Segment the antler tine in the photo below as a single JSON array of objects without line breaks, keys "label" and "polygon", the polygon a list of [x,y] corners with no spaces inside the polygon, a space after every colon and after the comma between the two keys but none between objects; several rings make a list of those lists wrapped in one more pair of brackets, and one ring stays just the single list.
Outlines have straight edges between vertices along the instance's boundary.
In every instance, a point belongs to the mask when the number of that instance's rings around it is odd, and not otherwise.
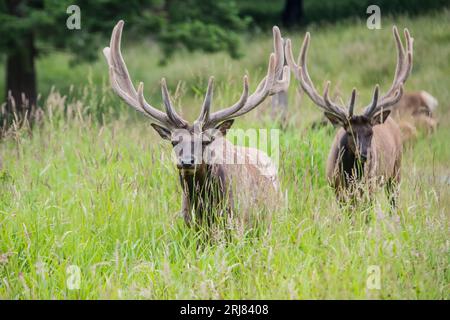
[{"label": "antler tine", "polygon": [[397,61],[395,73],[393,82],[391,88],[387,91],[386,95],[390,95],[395,89],[395,85],[397,80],[399,78],[403,71],[404,66],[405,48],[404,50],[403,44],[399,35],[398,30],[396,26],[393,26],[393,34],[396,45],[397,55]]},{"label": "antler tine", "polygon": [[202,126],[208,121],[209,117],[212,100],[214,85],[214,77],[210,76],[208,83],[207,91],[205,95],[205,97],[201,110],[199,117],[196,121],[202,124]]},{"label": "antler tine", "polygon": [[226,109],[218,111],[210,115],[208,126],[211,126],[221,121],[237,117],[247,113],[255,108],[263,102],[267,96],[275,94],[281,91],[285,91],[289,88],[290,74],[287,67],[283,67],[284,65],[285,58],[283,42],[279,28],[275,26],[273,27],[274,49],[274,53],[270,54],[268,70],[266,76],[261,80],[256,89],[249,97],[248,94],[248,81],[247,77],[244,77],[244,91],[238,102],[232,106]]},{"label": "antler tine", "polygon": [[[325,106],[324,110],[333,114],[340,118],[345,119],[346,118],[344,110],[343,110],[339,107],[340,108],[335,107],[335,105],[331,100],[330,96],[329,95],[329,90],[331,82],[327,80],[325,87],[323,97],[319,97],[324,100]],[[304,79],[303,73],[302,75],[301,73],[302,79]],[[318,106],[322,108],[319,104]]]},{"label": "antler tine", "polygon": [[124,24],[124,20],[120,20],[114,28],[112,34],[110,42],[110,50],[111,55],[108,61],[113,68],[115,68],[116,74],[119,76],[118,83],[125,91],[127,91],[133,95],[135,95],[136,91],[132,83],[126,66],[123,57],[121,53],[121,38]]},{"label": "antler tine", "polygon": [[[304,89],[308,95],[314,97],[313,101],[323,106],[323,102],[325,102],[325,107],[329,108],[332,104],[328,98],[328,103],[320,97],[320,96],[312,81],[307,68],[307,53],[309,48],[310,38],[310,34],[308,31],[306,34],[299,54],[298,61],[300,77],[300,84],[304,85]],[[328,91],[329,87],[329,82],[328,87],[326,91]]]},{"label": "antler tine", "polygon": [[309,75],[307,68],[307,53],[310,41],[310,34],[308,31],[304,37],[297,64],[294,60],[292,49],[292,45],[290,39],[286,40],[287,61],[297,80],[299,81],[302,88],[316,105],[322,109],[333,114],[338,117],[346,120],[346,112],[342,107],[332,102],[328,95],[330,83],[328,81],[325,88],[323,96],[320,95],[314,85]]},{"label": "antler tine", "polygon": [[380,98],[378,103],[375,107],[372,102],[371,105],[367,106],[365,110],[364,115],[369,117],[376,113],[380,109],[392,106],[399,101],[403,93],[403,86],[407,79],[412,69],[413,57],[413,39],[410,35],[408,29],[404,28],[404,33],[406,40],[406,52],[400,37],[396,25],[393,28],[393,34],[397,50],[397,61],[394,79],[390,88],[385,95]]},{"label": "antler tine", "polygon": [[[409,75],[412,65],[412,40],[407,29],[404,30],[406,42],[406,52],[396,26],[394,26],[393,29],[394,40],[395,40],[397,51],[397,60],[396,69],[393,82],[390,88],[381,100],[385,97],[389,97],[391,95],[397,90],[400,83],[404,83]],[[406,54],[406,60],[404,59]]]},{"label": "antler tine", "polygon": [[375,109],[372,113],[373,114],[375,114],[378,110],[382,108],[386,108],[395,104],[400,100],[403,94],[403,84],[400,84],[394,94],[386,98],[380,103],[378,103]]},{"label": "antler tine", "polygon": [[[137,95],[139,106],[148,114],[146,115],[150,115],[152,111],[149,107],[145,100],[143,92],[144,88],[144,83],[142,82],[140,82],[138,86]],[[163,122],[163,124],[166,124],[166,122]],[[167,115],[162,114],[165,116]]]},{"label": "antler tine", "polygon": [[378,103],[379,91],[379,86],[378,83],[375,87],[371,103],[369,105],[367,111],[368,114],[371,114],[376,107]]},{"label": "antler tine", "polygon": [[[409,53],[408,56],[408,63],[410,64],[410,68],[412,69],[413,61],[413,46],[414,38],[411,37],[408,29],[406,28],[405,27],[404,32],[407,43],[407,52]],[[409,56],[410,54],[410,58]],[[409,73],[408,74],[409,76]]]},{"label": "antler tine", "polygon": [[[329,89],[331,84],[332,83],[328,80],[325,85],[323,96],[324,101],[326,106],[329,107],[331,104],[331,100],[329,96]],[[301,72],[300,73],[301,75]]]},{"label": "antler tine", "polygon": [[274,52],[270,56],[268,69],[266,77],[262,79],[254,93],[248,97],[246,104],[241,110],[232,115],[233,118],[247,113],[252,110],[263,102],[267,96],[270,96],[283,91],[287,91],[290,83],[290,74],[288,66],[284,67],[285,55],[283,41],[280,30],[277,26],[273,26]]},{"label": "antler tine", "polygon": [[166,79],[162,77],[161,82],[161,88],[164,106],[165,106],[166,113],[171,122],[173,122],[177,128],[184,128],[188,126],[188,123],[177,114],[171,102],[170,97],[167,86]]},{"label": "antler tine", "polygon": [[292,48],[292,43],[290,39],[287,39],[285,44],[286,60],[289,67],[294,74],[294,76],[298,81],[300,78],[299,69],[298,64],[294,62],[294,60]]},{"label": "antler tine", "polygon": [[276,60],[275,75],[276,79],[280,79],[282,77],[283,73],[283,68],[285,64],[285,53],[284,49],[285,45],[285,39],[282,38],[280,30],[278,27],[274,26],[273,31],[273,43],[274,51],[276,56]]},{"label": "antler tine", "polygon": [[266,82],[264,86],[259,85],[257,89],[254,94],[249,97],[245,106],[240,110],[232,115],[232,119],[247,113],[258,106],[264,101],[267,96],[271,96],[279,92],[287,91],[289,86],[290,80],[290,74],[288,65],[282,68],[282,77],[280,81],[276,77],[276,68],[268,74]]},{"label": "antler tine", "polygon": [[226,119],[231,116],[242,108],[245,104],[247,102],[249,90],[248,78],[246,74],[243,78],[243,91],[239,100],[234,105],[229,108],[218,111],[213,114],[212,113],[204,124],[204,126],[212,126],[225,119]]},{"label": "antler tine", "polygon": [[[110,81],[113,91],[129,105],[135,109],[163,125],[170,127],[177,126],[178,124],[166,114],[148,104],[143,96],[143,84],[139,86],[139,90],[137,92],[132,82],[121,52],[121,39],[124,21],[120,20],[114,28],[111,36],[110,47],[105,47],[103,51],[109,66],[109,71]],[[173,113],[171,115],[172,118]]]},{"label": "antler tine", "polygon": [[348,116],[350,119],[353,115],[354,107],[356,99],[356,88],[353,88],[351,95],[351,96],[349,103],[348,112]]}]

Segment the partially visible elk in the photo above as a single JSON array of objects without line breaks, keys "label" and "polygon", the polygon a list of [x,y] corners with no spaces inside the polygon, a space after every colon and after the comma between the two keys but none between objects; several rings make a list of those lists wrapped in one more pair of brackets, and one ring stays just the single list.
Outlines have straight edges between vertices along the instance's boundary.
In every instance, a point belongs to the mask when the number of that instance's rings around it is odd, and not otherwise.
[{"label": "partially visible elk", "polygon": [[418,135],[418,131],[422,131],[428,134],[432,133],[436,130],[438,122],[434,115],[434,113],[438,105],[438,100],[426,91],[420,91],[418,92],[411,92],[405,93],[398,103],[392,106],[392,110],[391,117],[393,117],[399,125],[402,133],[402,138],[404,142],[415,139]]},{"label": "partially visible elk", "polygon": [[406,41],[406,51],[402,43],[396,26],[393,31],[397,49],[397,64],[393,82],[389,90],[383,96],[379,97],[379,86],[376,84],[371,103],[365,109],[362,115],[354,115],[354,109],[357,89],[353,89],[347,108],[332,101],[329,96],[330,81],[327,82],[323,95],[318,93],[308,73],[307,66],[307,52],[310,41],[310,34],[306,33],[297,63],[294,61],[290,39],[287,40],[286,45],[287,60],[302,88],[317,106],[323,110],[326,117],[336,126],[340,127],[336,135],[328,157],[327,170],[328,181],[335,190],[337,197],[340,201],[346,200],[349,194],[354,198],[361,190],[357,183],[365,182],[370,196],[374,188],[385,183],[392,206],[396,205],[397,186],[400,180],[400,171],[402,152],[402,145],[400,129],[394,120],[390,118],[391,107],[399,101],[403,92],[403,86],[412,69],[413,51],[413,41],[407,29],[404,30]]},{"label": "partially visible elk", "polygon": [[232,126],[234,119],[247,113],[254,109],[270,96],[287,89],[290,76],[289,67],[284,67],[284,48],[278,27],[273,27],[274,51],[270,56],[267,74],[261,81],[254,92],[250,96],[247,75],[243,79],[243,91],[239,100],[232,106],[215,112],[211,111],[213,92],[213,77],[209,79],[208,86],[200,114],[193,124],[190,124],[175,111],[171,101],[165,80],[161,79],[162,95],[165,112],[160,111],[149,104],[144,98],[142,81],[137,89],[134,87],[120,50],[121,37],[124,21],[119,21],[112,33],[110,47],[106,47],[104,51],[109,67],[111,85],[116,94],[132,107],[151,119],[151,125],[162,138],[171,142],[176,155],[182,192],[182,212],[185,221],[188,225],[211,224],[217,216],[230,217],[239,213],[244,224],[252,218],[247,216],[247,209],[272,206],[278,202],[279,186],[276,167],[267,154],[256,149],[235,146],[225,138],[226,131]]}]

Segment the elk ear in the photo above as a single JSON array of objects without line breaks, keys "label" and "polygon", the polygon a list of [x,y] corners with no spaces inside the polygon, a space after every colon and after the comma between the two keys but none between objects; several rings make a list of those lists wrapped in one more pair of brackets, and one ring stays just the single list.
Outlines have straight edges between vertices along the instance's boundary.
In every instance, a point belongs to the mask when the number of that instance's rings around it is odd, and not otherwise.
[{"label": "elk ear", "polygon": [[215,129],[219,130],[223,137],[224,136],[225,136],[228,129],[230,129],[233,123],[234,123],[234,119],[230,119],[223,122],[216,126]]},{"label": "elk ear", "polygon": [[171,133],[168,129],[154,123],[151,123],[151,125],[158,133],[162,139],[167,140],[171,140]]},{"label": "elk ear", "polygon": [[340,118],[333,114],[328,112],[324,112],[324,114],[329,121],[331,122],[334,127],[338,127],[339,126],[344,127],[344,124]]},{"label": "elk ear", "polygon": [[389,109],[384,109],[379,112],[376,113],[371,119],[371,123],[372,125],[383,124],[389,116],[391,112],[391,110]]}]

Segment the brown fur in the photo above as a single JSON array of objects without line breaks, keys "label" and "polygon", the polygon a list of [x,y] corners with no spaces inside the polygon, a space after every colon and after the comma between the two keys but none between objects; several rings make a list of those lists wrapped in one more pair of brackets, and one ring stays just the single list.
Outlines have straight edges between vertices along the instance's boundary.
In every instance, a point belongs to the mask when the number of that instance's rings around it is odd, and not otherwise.
[{"label": "brown fur", "polygon": [[[369,189],[372,190],[376,186],[381,184],[388,183],[388,187],[393,184],[398,184],[400,181],[400,169],[402,153],[402,145],[400,129],[393,119],[389,118],[382,124],[373,125],[373,134],[367,160],[363,165],[363,169],[364,181],[369,182]],[[355,169],[352,164],[344,163],[344,152],[346,148],[351,150],[342,142],[347,134],[346,129],[340,128],[336,135],[328,157],[326,174],[329,182],[335,188],[338,198],[344,200],[345,196],[343,193],[347,190],[351,189],[353,183],[361,179],[361,177],[355,177],[355,173],[344,172],[346,166]],[[351,123],[354,132],[364,130],[361,121],[354,121],[357,123]],[[348,150],[349,153],[355,155],[358,151]]]},{"label": "brown fur", "polygon": [[[353,196],[364,191],[358,182],[369,182],[361,185],[363,187],[367,186],[370,195],[375,186],[386,183],[388,194],[392,196],[392,187],[400,181],[400,168],[402,149],[401,131],[395,121],[389,118],[391,111],[390,107],[399,102],[403,92],[403,86],[411,71],[413,59],[413,39],[407,29],[403,30],[406,41],[406,49],[402,42],[396,26],[392,28],[397,50],[397,64],[393,82],[390,88],[386,93],[380,96],[379,84],[375,86],[370,104],[365,107],[364,112],[360,115],[354,115],[354,110],[357,92],[355,87],[352,91],[348,104],[344,105],[332,101],[329,95],[330,89],[330,80],[326,83],[323,95],[319,94],[309,75],[306,61],[307,51],[310,41],[310,33],[306,33],[297,62],[294,59],[290,40],[286,40],[287,61],[301,87],[314,103],[324,111],[324,115],[336,126],[342,127],[337,133],[328,158],[327,169],[327,176],[330,183],[334,188],[339,199],[344,201],[347,195]],[[428,100],[435,101],[429,94],[424,94]],[[395,197],[391,197],[392,203],[395,207]]]},{"label": "brown fur", "polygon": [[[217,218],[214,214],[225,215],[247,226],[260,219],[257,216],[259,210],[266,209],[266,215],[279,204],[279,185],[275,167],[266,154],[256,149],[235,146],[223,137],[212,143],[208,148],[215,151],[216,155],[210,164],[202,164],[192,172],[180,171],[180,181],[183,188],[182,207],[182,213],[187,224],[191,225],[195,218],[196,224],[211,223],[213,218]],[[263,166],[262,163],[269,163],[268,167]]]},{"label": "brown fur", "polygon": [[[277,180],[276,169],[268,156],[262,152],[258,153],[255,149],[236,147],[223,138],[235,119],[260,106],[267,97],[288,90],[290,78],[289,66],[285,66],[284,46],[279,27],[273,26],[273,35],[274,51],[269,57],[267,73],[253,93],[249,94],[248,76],[243,76],[243,91],[238,101],[229,107],[211,113],[214,83],[214,78],[210,77],[199,117],[191,125],[177,113],[172,103],[165,78],[161,79],[162,98],[165,112],[154,107],[144,98],[144,85],[142,81],[136,89],[133,84],[120,49],[124,21],[120,20],[113,29],[109,48],[105,47],[103,52],[108,63],[111,85],[116,94],[124,100],[131,107],[152,119],[151,125],[163,139],[171,141],[177,160],[181,185],[183,189],[182,212],[187,223],[191,224],[193,220],[210,224],[217,214],[227,217],[239,211],[246,221],[247,208],[258,211],[257,203],[269,207],[273,189],[277,190]],[[254,159],[254,162],[234,162],[231,158],[224,161],[212,162],[204,158],[204,151],[212,151],[221,159],[224,155],[218,150],[219,145],[224,145],[233,158]],[[262,165],[256,160],[263,160]],[[240,197],[244,201],[237,201]]]},{"label": "brown fur", "polygon": [[435,132],[438,122],[434,115],[434,109],[437,105],[437,101],[433,104],[434,101],[430,101],[430,98],[427,99],[427,93],[423,91],[418,92],[413,92],[405,93],[399,102],[392,107],[392,116],[399,126],[401,130],[403,141],[411,141],[417,138],[419,131],[424,132],[427,134],[431,134]]}]

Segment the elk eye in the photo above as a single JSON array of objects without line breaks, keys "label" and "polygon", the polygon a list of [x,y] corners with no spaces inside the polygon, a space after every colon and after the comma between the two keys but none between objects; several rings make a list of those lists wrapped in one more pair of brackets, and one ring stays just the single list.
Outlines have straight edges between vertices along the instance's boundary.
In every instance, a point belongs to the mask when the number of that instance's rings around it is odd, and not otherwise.
[{"label": "elk eye", "polygon": [[175,138],[177,139],[172,139],[171,142],[172,145],[174,146],[178,144],[181,140],[181,138]]},{"label": "elk eye", "polygon": [[214,142],[214,136],[205,135],[204,134],[202,138],[202,142],[205,146],[206,145],[212,142],[213,140]]}]

